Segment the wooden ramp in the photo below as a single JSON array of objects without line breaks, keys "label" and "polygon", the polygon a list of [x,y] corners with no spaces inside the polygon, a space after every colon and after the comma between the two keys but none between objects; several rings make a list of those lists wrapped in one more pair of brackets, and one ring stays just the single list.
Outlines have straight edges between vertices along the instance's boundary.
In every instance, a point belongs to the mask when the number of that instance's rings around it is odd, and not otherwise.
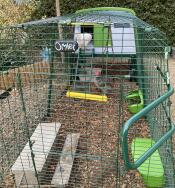
[{"label": "wooden ramp", "polygon": [[54,174],[52,179],[51,184],[57,187],[64,187],[68,184],[72,168],[75,155],[78,142],[80,135],[79,133],[71,133],[73,134],[68,134],[66,138],[60,159],[58,163]]},{"label": "wooden ramp", "polygon": [[[33,144],[32,148],[35,156],[34,159],[36,167],[37,172],[39,173],[41,172],[46,161],[49,153],[54,142],[58,132],[61,125],[60,123],[54,123],[40,123],[35,130],[33,134],[30,138]],[[35,174],[35,172],[31,155],[31,151],[29,146],[29,142],[28,142],[18,157],[11,169],[15,176],[15,179],[17,187],[19,187],[24,176],[26,183],[26,184],[33,185],[37,185],[38,183]]]}]

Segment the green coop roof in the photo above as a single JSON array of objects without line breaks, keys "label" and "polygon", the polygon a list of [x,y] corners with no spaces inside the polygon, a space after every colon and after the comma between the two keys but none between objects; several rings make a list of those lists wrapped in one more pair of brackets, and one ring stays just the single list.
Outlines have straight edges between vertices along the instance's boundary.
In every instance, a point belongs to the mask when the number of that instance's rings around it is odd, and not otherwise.
[{"label": "green coop roof", "polygon": [[119,7],[97,7],[99,8],[94,8],[82,9],[75,12],[78,13],[82,13],[96,11],[120,11],[130,13],[134,15],[136,15],[136,13],[131,9]]}]

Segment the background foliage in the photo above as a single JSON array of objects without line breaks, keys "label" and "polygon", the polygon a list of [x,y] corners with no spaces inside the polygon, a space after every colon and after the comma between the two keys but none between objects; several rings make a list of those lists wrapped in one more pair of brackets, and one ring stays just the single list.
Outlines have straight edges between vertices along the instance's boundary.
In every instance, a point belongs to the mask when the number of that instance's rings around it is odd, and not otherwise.
[{"label": "background foliage", "polygon": [[15,4],[14,1],[10,0],[0,0],[0,25],[8,25],[16,23],[20,23],[24,21],[29,20],[31,19],[31,15],[36,7],[36,2],[34,1],[30,1],[30,3],[23,3],[19,5]]},{"label": "background foliage", "polygon": [[[169,39],[170,43],[175,45],[175,0],[143,0],[145,1],[139,0],[60,0],[61,8],[61,14],[65,14],[72,13],[79,9],[94,7],[107,6],[115,6],[131,8],[135,11],[138,17],[147,22],[157,27],[162,31],[166,33]],[[39,19],[44,16],[44,17],[48,17],[55,16],[55,0],[40,0],[40,2],[35,10],[32,15],[32,19]]]}]

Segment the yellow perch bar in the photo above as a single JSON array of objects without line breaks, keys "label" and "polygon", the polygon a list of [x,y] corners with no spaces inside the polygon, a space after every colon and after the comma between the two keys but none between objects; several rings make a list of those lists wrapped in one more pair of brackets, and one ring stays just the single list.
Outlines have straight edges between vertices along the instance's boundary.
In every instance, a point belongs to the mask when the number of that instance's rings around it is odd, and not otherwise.
[{"label": "yellow perch bar", "polygon": [[103,102],[107,102],[107,96],[105,95],[97,95],[93,94],[81,93],[77,92],[67,91],[66,96],[68,97],[82,99],[89,100],[93,100]]}]

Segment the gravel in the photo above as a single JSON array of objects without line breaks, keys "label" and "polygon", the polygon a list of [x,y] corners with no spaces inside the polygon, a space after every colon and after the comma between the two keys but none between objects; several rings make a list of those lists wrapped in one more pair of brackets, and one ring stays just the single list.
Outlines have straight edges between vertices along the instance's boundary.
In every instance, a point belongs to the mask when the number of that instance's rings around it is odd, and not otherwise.
[{"label": "gravel", "polygon": [[[46,115],[47,104],[48,86],[45,84],[35,84],[35,86],[27,86],[23,87],[22,91],[26,110],[26,117],[22,107],[22,103],[21,96],[19,90],[15,89],[12,90],[9,96],[5,99],[0,100],[0,139],[1,143],[0,148],[0,172],[2,172],[2,175],[8,173],[10,167],[14,162],[22,149],[25,145],[27,141],[27,134],[28,134],[26,130],[29,130],[29,135],[31,135],[39,121]],[[5,179],[8,180],[9,173]],[[27,127],[25,122],[27,122],[28,129]]]}]

